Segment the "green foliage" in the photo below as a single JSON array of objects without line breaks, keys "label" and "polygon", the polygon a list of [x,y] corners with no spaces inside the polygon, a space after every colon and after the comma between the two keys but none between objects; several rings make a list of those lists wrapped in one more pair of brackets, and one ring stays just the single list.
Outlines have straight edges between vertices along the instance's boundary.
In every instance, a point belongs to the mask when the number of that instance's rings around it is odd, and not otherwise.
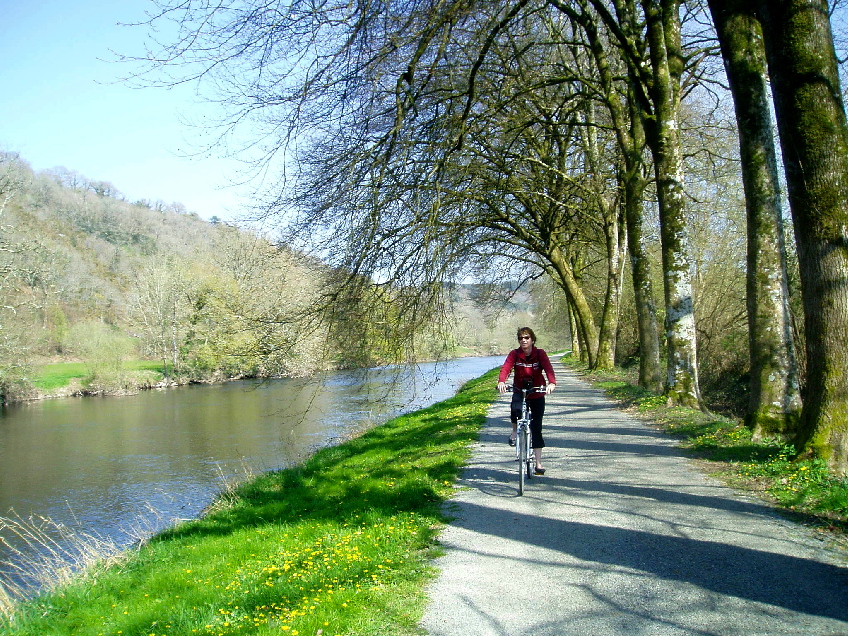
[{"label": "green foliage", "polygon": [[495,396],[493,371],[467,384],[455,397],[424,410],[397,418],[339,446],[323,449],[298,467],[266,474],[227,493],[199,520],[184,523],[159,536],[112,567],[99,567],[70,585],[20,605],[4,632],[10,636],[122,634],[126,636],[272,634],[358,634],[362,635],[415,634],[425,599],[424,586],[433,574],[428,564],[438,526],[445,521],[441,505],[452,494],[455,480]]},{"label": "green foliage", "polygon": [[100,322],[92,321],[75,325],[70,329],[66,342],[66,347],[83,358],[88,372],[86,379],[89,385],[105,389],[122,388],[127,384],[125,361],[136,356],[134,341],[115,328]]},{"label": "green foliage", "polygon": [[824,460],[818,459],[798,459],[794,446],[773,441],[767,446],[772,451],[767,458],[761,461],[746,461],[737,469],[742,476],[768,481],[767,491],[782,505],[791,509],[814,513],[842,523],[843,528],[848,528],[848,478],[835,477],[830,473]]},{"label": "green foliage", "polygon": [[10,362],[6,364],[0,364],[0,404],[5,404],[29,397],[32,392],[32,383],[27,379],[28,371],[28,366]]},{"label": "green foliage", "polygon": [[53,351],[61,352],[61,345],[68,337],[70,326],[66,314],[60,305],[52,305],[45,310],[45,322],[50,332],[51,341],[49,346]]}]

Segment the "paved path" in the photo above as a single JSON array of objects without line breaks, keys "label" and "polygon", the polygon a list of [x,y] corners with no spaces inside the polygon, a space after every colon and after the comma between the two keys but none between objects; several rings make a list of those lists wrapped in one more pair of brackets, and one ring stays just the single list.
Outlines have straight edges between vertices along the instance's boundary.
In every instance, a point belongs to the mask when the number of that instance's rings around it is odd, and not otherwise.
[{"label": "paved path", "polygon": [[558,388],[548,399],[545,426],[547,475],[530,481],[523,497],[517,496],[517,468],[508,444],[508,397],[496,403],[459,483],[465,487],[450,504],[455,519],[440,536],[447,553],[435,563],[442,571],[429,590],[431,600],[421,625],[431,636],[496,636],[731,635],[848,635],[848,561],[843,551],[830,547],[810,530],[783,519],[766,505],[723,486],[698,471],[669,438],[615,409],[604,396],[557,365]]}]

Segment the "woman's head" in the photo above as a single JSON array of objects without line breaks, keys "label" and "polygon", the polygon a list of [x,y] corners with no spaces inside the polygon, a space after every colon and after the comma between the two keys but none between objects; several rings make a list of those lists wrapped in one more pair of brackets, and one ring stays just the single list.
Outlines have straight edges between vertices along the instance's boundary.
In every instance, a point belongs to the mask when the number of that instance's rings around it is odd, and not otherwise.
[{"label": "woman's head", "polygon": [[528,327],[522,327],[517,330],[517,338],[520,344],[523,339],[529,336],[532,343],[535,344],[536,338],[534,331]]}]

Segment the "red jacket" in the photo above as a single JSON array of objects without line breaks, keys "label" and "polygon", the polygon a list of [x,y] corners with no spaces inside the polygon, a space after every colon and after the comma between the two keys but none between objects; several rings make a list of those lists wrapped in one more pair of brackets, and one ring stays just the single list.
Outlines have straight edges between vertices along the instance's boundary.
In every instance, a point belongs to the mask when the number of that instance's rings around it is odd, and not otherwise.
[{"label": "red jacket", "polygon": [[[500,371],[498,382],[505,382],[513,368],[515,372],[513,383],[515,391],[520,391],[525,379],[531,379],[534,387],[544,386],[548,383],[556,384],[553,368],[545,351],[534,346],[527,357],[520,348],[512,350],[508,355]],[[528,394],[528,398],[534,398],[543,397],[542,393]]]}]

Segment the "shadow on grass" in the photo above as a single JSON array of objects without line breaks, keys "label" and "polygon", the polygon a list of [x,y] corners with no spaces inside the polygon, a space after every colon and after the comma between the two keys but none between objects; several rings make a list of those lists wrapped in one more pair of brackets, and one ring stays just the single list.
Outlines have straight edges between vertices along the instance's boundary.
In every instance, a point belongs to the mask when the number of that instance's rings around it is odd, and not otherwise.
[{"label": "shadow on grass", "polygon": [[[684,423],[664,427],[665,432],[683,441],[683,450],[690,456],[713,463],[718,470],[725,475],[732,486],[755,492],[769,500],[785,518],[810,526],[848,533],[848,522],[842,514],[828,510],[816,510],[805,501],[805,495],[800,492],[797,500],[798,506],[782,501],[771,491],[782,479],[789,479],[794,469],[781,469],[781,465],[792,466],[786,447],[775,441],[758,443],[751,440],[749,431],[742,424],[709,418],[695,412],[695,417]],[[827,489],[826,485],[814,484],[810,491],[820,488]],[[752,468],[746,473],[740,470],[743,465]]]}]

